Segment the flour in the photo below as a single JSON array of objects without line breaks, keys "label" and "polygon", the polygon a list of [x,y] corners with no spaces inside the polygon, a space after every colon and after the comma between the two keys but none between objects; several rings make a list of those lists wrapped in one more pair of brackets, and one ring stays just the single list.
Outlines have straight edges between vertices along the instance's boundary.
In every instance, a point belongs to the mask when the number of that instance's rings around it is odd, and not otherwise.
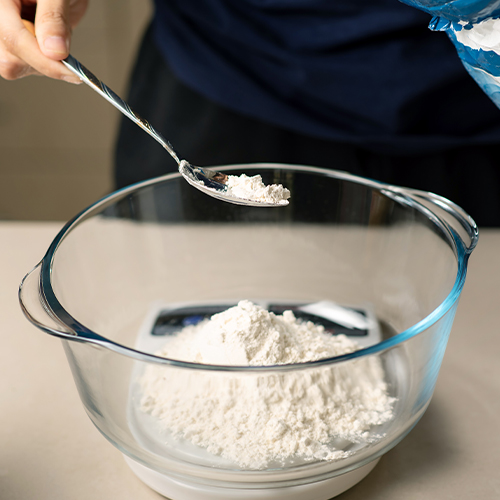
[{"label": "flour", "polygon": [[458,41],[464,45],[476,50],[490,50],[500,54],[500,19],[493,19],[489,18],[470,27],[467,25],[460,30],[453,30]]},{"label": "flour", "polygon": [[[143,394],[141,409],[157,418],[162,427],[178,437],[205,448],[211,453],[231,460],[243,468],[260,469],[292,459],[312,460],[339,460],[353,453],[342,449],[346,444],[373,441],[380,437],[369,432],[372,426],[383,424],[392,418],[393,399],[388,396],[383,370],[378,358],[371,356],[347,363],[291,371],[251,373],[183,370],[160,366],[148,366],[141,380]],[[238,305],[196,325],[187,327],[171,339],[157,354],[164,357],[207,364],[262,366],[310,361],[352,352],[358,348],[357,344],[344,335],[328,335],[322,326],[297,320],[291,310],[277,316],[248,301],[241,301]]]},{"label": "flour", "polygon": [[225,185],[228,187],[228,194],[239,198],[277,204],[287,204],[290,197],[290,191],[280,184],[264,185],[261,175],[249,176],[243,174],[239,176],[229,175]]}]

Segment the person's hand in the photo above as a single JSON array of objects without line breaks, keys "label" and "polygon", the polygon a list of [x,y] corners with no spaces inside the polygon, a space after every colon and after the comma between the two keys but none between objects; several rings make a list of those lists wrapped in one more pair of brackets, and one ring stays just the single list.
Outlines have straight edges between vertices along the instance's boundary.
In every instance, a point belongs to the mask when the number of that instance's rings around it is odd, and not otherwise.
[{"label": "person's hand", "polygon": [[13,80],[30,75],[45,75],[52,78],[65,80],[75,84],[81,81],[67,69],[59,61],[68,56],[72,29],[77,25],[85,12],[89,0],[0,0],[0,76],[8,80]]}]

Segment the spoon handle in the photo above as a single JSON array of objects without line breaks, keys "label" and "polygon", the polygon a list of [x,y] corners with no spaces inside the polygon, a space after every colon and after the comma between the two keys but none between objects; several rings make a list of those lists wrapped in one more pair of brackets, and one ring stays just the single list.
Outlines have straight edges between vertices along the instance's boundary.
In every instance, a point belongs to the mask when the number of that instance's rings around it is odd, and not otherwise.
[{"label": "spoon handle", "polygon": [[170,143],[158,132],[151,126],[149,122],[142,118],[135,112],[131,108],[128,104],[77,60],[71,54],[61,62],[71,71],[75,74],[85,83],[98,93],[125,115],[144,130],[165,148],[179,165],[181,161]]}]

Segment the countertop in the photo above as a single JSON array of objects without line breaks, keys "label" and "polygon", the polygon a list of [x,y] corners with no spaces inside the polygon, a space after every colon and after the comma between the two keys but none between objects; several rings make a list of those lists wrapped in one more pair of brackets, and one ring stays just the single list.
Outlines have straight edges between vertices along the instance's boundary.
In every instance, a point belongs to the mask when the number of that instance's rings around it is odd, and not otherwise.
[{"label": "countertop", "polygon": [[[0,500],[75,500],[96,498],[110,500],[161,500],[161,496],[149,489],[130,472],[121,455],[94,427],[80,402],[60,341],[36,329],[24,317],[18,304],[17,291],[21,279],[42,257],[50,242],[61,227],[62,223],[34,223],[0,222],[0,324],[2,341],[0,351]],[[384,456],[376,467],[362,482],[336,498],[342,500],[500,499],[500,493],[500,295],[500,230],[482,230],[477,248],[471,257],[468,275],[433,398],[428,410],[412,432],[398,445]]]}]

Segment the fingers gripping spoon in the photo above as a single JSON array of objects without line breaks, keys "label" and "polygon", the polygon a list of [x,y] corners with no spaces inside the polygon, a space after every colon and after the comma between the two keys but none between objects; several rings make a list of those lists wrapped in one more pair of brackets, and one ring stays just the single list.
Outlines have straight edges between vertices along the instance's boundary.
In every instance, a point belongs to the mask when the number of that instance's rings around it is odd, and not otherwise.
[{"label": "fingers gripping spoon", "polygon": [[129,105],[72,56],[70,55],[61,62],[85,83],[98,93],[151,136],[164,147],[177,163],[179,171],[187,182],[198,189],[211,196],[227,202],[243,205],[266,207],[284,206],[289,203],[283,200],[279,203],[243,198],[236,196],[229,192],[227,187],[228,175],[223,173],[192,165],[184,159],[180,159],[170,143],[145,120],[132,110]]}]

